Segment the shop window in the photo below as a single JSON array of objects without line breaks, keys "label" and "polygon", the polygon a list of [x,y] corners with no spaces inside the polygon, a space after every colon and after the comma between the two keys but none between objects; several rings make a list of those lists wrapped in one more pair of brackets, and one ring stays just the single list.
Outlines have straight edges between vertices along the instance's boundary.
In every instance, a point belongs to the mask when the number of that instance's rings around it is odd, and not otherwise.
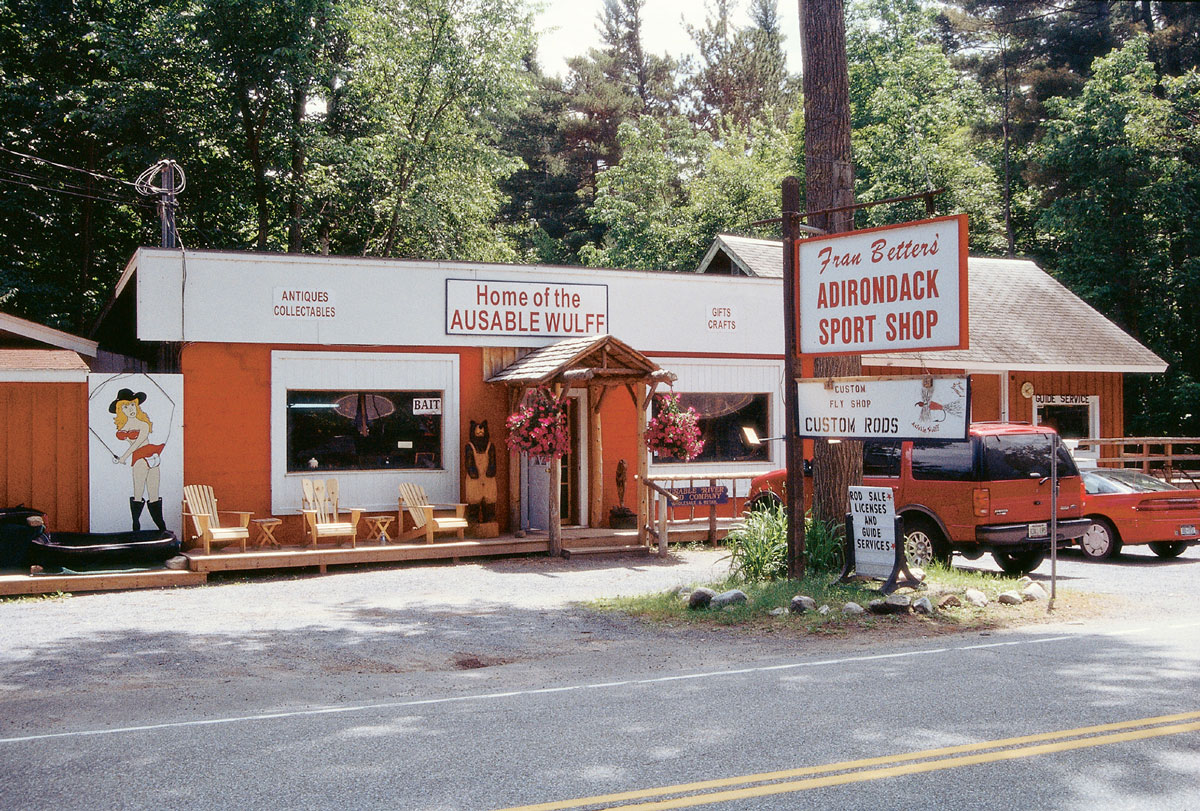
[{"label": "shop window", "polygon": [[443,392],[434,390],[411,391],[287,390],[287,472],[312,472],[369,470],[442,469],[442,451],[443,418],[442,414]]},{"label": "shop window", "polygon": [[[1099,437],[1099,397],[1094,395],[1039,395],[1034,398],[1034,424],[1052,426],[1063,440],[1067,441],[1093,439]],[[1076,450],[1073,454],[1078,458],[1094,460],[1099,459],[1099,448],[1094,446],[1083,450]]]},{"label": "shop window", "polygon": [[[734,393],[679,393],[680,409],[694,408],[699,416],[699,425],[704,444],[701,454],[691,463],[736,462],[766,462],[771,457],[766,443],[755,446],[747,444],[742,427],[749,426],[761,437],[769,436],[768,406],[771,395],[764,393],[752,394]],[[655,457],[655,463],[673,463],[681,460],[665,457]],[[658,411],[657,398],[654,405],[654,414]]]}]

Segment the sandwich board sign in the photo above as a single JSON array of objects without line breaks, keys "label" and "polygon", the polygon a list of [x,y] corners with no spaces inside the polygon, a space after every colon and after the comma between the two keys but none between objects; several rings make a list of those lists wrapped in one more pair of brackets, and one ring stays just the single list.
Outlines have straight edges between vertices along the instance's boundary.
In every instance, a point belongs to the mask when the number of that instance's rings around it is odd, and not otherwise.
[{"label": "sandwich board sign", "polygon": [[851,486],[849,490],[849,511],[846,518],[845,564],[841,580],[849,580],[852,571],[856,576],[885,580],[881,591],[886,594],[901,586],[916,586],[920,581],[909,570],[903,547],[903,521],[895,512],[893,490],[889,487]]}]

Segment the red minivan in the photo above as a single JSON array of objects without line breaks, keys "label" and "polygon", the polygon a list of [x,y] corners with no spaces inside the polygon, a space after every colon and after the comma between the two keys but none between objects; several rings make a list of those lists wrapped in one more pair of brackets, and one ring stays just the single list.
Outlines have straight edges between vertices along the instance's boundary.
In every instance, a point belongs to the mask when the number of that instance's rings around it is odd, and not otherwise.
[{"label": "red minivan", "polygon": [[[967,440],[868,440],[863,443],[864,485],[892,487],[897,511],[903,517],[905,552],[914,565],[924,565],[933,560],[948,562],[955,551],[972,560],[989,551],[1005,573],[1024,573],[1037,568],[1049,552],[1051,505],[1050,469],[1053,428],[1025,424],[972,422]],[[1060,547],[1079,540],[1092,522],[1082,514],[1083,487],[1079,472],[1067,449],[1059,443],[1058,470],[1060,483],[1057,534]],[[748,503],[753,508],[780,502],[786,472],[778,470],[752,480]]]}]

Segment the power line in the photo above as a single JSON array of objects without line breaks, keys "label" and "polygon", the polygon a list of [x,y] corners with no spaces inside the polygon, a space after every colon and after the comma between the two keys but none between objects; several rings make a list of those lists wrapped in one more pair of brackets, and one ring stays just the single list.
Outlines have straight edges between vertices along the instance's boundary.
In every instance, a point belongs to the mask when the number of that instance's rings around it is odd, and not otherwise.
[{"label": "power line", "polygon": [[54,162],[31,154],[23,153],[0,146],[0,151],[58,168],[81,173],[89,175],[95,178],[113,181],[136,188],[136,184],[133,182],[102,173],[68,165]]},{"label": "power line", "polygon": [[5,177],[0,177],[0,183],[7,183],[18,187],[38,190],[49,193],[65,194],[76,197],[89,199],[101,202],[106,202],[118,205],[149,209],[154,207],[141,202],[124,200],[117,198],[71,191],[67,189],[48,187],[23,180],[16,180]]},{"label": "power line", "polygon": [[98,189],[94,186],[82,185],[52,177],[24,172],[9,168],[0,166],[0,172],[15,178],[20,178],[41,184],[51,185],[55,187],[70,189],[74,189],[87,194],[101,194],[111,196],[116,194],[103,189]]}]

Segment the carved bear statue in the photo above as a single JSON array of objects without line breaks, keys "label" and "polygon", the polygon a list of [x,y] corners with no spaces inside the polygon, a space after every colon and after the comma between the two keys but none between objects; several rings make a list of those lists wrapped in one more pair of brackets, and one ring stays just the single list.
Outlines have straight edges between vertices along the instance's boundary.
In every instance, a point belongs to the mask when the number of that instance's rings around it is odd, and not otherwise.
[{"label": "carved bear statue", "polygon": [[496,481],[496,451],[490,436],[487,419],[477,423],[473,419],[470,423],[468,443],[464,447],[463,456],[466,474],[465,485],[465,501],[467,505],[467,518],[471,524],[478,525],[475,534],[479,537],[494,537],[498,532],[496,521],[497,486]]}]

